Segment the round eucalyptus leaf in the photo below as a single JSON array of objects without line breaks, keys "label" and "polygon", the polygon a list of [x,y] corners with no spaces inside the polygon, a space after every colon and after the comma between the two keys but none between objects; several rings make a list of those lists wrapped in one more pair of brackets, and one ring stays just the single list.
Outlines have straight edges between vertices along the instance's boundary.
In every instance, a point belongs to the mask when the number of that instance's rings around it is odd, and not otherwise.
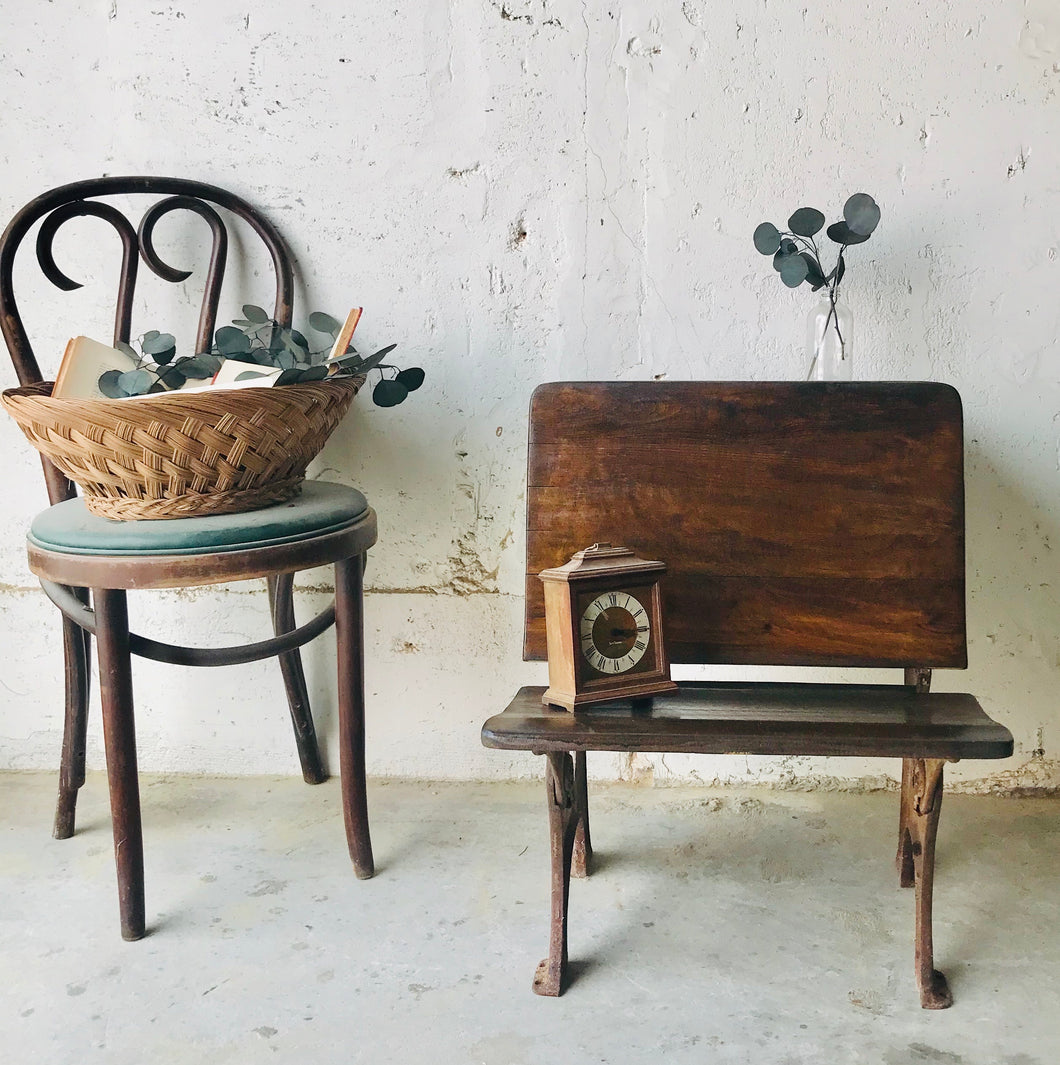
[{"label": "round eucalyptus leaf", "polygon": [[122,374],[120,370],[112,369],[103,373],[98,380],[98,386],[101,393],[106,397],[115,399],[125,397],[127,394],[120,384],[119,379]]},{"label": "round eucalyptus leaf", "polygon": [[802,251],[799,256],[807,262],[807,273],[806,280],[815,291],[826,283],[824,275],[817,261],[811,253],[807,251]]},{"label": "round eucalyptus leaf", "polygon": [[296,360],[294,355],[289,351],[285,351],[277,354],[274,361],[275,365],[285,370],[292,369],[295,365]]},{"label": "round eucalyptus leaf", "polygon": [[145,334],[141,344],[142,349],[145,354],[156,355],[175,347],[175,340],[174,336],[168,333],[161,333],[152,330],[150,334]]},{"label": "round eucalyptus leaf", "polygon": [[247,321],[258,324],[262,324],[270,320],[270,317],[264,309],[255,305],[246,304],[242,308],[243,313]]},{"label": "round eucalyptus leaf", "polygon": [[217,330],[215,337],[215,345],[220,352],[227,356],[248,353],[251,349],[250,341],[243,331],[233,326],[226,326]]},{"label": "round eucalyptus leaf", "polygon": [[846,221],[834,223],[828,227],[827,232],[828,237],[835,242],[844,245],[852,245],[861,243],[869,239],[869,234],[859,234],[850,229]]},{"label": "round eucalyptus leaf", "polygon": [[318,312],[310,313],[308,321],[311,327],[316,330],[323,333],[329,334],[333,337],[341,330],[341,323],[331,316],[323,312]]},{"label": "round eucalyptus leaf", "polygon": [[309,344],[307,339],[302,333],[293,329],[289,331],[289,339],[293,345],[305,352],[309,352]]},{"label": "round eucalyptus leaf", "polygon": [[781,244],[773,259],[773,266],[778,272],[784,259],[793,256],[797,256],[798,250],[794,242],[788,239],[783,239]]},{"label": "round eucalyptus leaf", "polygon": [[277,325],[273,325],[269,331],[265,339],[266,345],[269,351],[275,353],[286,349],[285,336],[290,332]]},{"label": "round eucalyptus leaf", "polygon": [[159,376],[159,381],[166,390],[178,389],[183,385],[185,378],[179,363],[167,367]]},{"label": "round eucalyptus leaf", "polygon": [[847,200],[843,210],[844,220],[851,231],[865,238],[871,235],[879,223],[881,215],[880,209],[872,197],[864,193],[856,193]]},{"label": "round eucalyptus leaf", "polygon": [[148,394],[155,394],[167,391],[168,390],[162,382],[161,380],[157,380],[148,390]]},{"label": "round eucalyptus leaf", "polygon": [[186,379],[201,380],[214,376],[220,368],[222,361],[219,357],[209,354],[203,353],[181,361],[176,366]]},{"label": "round eucalyptus leaf", "polygon": [[808,263],[798,254],[783,257],[779,270],[782,282],[789,288],[797,288],[808,276]]},{"label": "round eucalyptus leaf", "polygon": [[781,246],[781,234],[774,224],[767,222],[762,222],[755,230],[753,236],[754,247],[763,255],[774,255]]},{"label": "round eucalyptus leaf", "polygon": [[157,366],[163,366],[171,362],[177,352],[175,346],[171,346],[166,350],[152,354],[152,358]]},{"label": "round eucalyptus leaf", "polygon": [[116,382],[126,394],[131,396],[144,394],[158,380],[155,375],[145,370],[134,370],[120,374]]},{"label": "round eucalyptus leaf", "polygon": [[396,377],[396,380],[405,387],[408,392],[416,391],[423,384],[425,377],[425,373],[422,368],[415,367],[411,367],[399,372]]},{"label": "round eucalyptus leaf", "polygon": [[822,229],[825,223],[825,215],[814,208],[804,207],[793,213],[788,222],[788,226],[791,232],[797,235],[808,238],[813,236]]},{"label": "round eucalyptus leaf", "polygon": [[405,385],[395,379],[383,379],[373,389],[372,397],[375,404],[382,407],[391,407],[399,404],[408,396],[408,390]]},{"label": "round eucalyptus leaf", "polygon": [[302,371],[296,367],[286,369],[274,380],[274,387],[298,382],[301,377]]},{"label": "round eucalyptus leaf", "polygon": [[250,370],[239,373],[236,377],[235,380],[236,382],[260,378],[266,378],[266,374]]},{"label": "round eucalyptus leaf", "polygon": [[316,381],[325,379],[328,375],[328,368],[322,365],[312,366],[300,372],[299,381],[301,383]]}]

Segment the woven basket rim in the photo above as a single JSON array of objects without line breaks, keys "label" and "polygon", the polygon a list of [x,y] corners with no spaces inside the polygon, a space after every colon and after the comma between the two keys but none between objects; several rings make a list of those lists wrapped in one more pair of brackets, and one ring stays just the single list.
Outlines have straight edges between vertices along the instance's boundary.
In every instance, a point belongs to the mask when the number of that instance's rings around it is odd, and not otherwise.
[{"label": "woven basket rim", "polygon": [[235,389],[205,389],[200,392],[186,392],[178,390],[120,399],[98,398],[55,397],[50,394],[55,381],[43,381],[4,389],[0,396],[5,401],[24,398],[47,401],[58,408],[79,409],[90,415],[94,410],[113,418],[119,410],[128,410],[130,418],[176,407],[187,407],[202,399],[214,403],[223,394],[227,399],[253,401],[255,393],[269,392],[273,399],[294,391],[301,392],[333,387],[360,389],[366,380],[363,375],[345,375],[316,381],[265,387],[250,387]]}]

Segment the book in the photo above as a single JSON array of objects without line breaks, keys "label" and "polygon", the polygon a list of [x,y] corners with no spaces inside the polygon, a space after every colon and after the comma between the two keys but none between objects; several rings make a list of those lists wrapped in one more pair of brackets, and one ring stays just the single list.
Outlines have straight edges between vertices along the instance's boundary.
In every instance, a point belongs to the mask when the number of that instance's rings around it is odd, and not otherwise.
[{"label": "book", "polygon": [[[283,371],[281,368],[227,358],[209,383],[212,388],[237,388],[271,386]],[[248,374],[246,378],[239,380],[242,374]]]},{"label": "book", "polygon": [[106,398],[99,388],[98,382],[101,375],[108,370],[130,371],[137,368],[137,361],[121,350],[83,336],[70,338],[66,347],[52,391],[52,396],[58,398],[87,399],[99,399]]}]

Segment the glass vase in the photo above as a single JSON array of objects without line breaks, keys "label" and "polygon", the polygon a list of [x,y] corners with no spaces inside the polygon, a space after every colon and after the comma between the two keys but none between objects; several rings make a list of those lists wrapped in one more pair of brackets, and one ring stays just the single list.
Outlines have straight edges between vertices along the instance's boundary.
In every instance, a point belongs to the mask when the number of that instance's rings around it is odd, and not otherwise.
[{"label": "glass vase", "polygon": [[807,379],[823,381],[852,380],[852,353],[853,326],[851,310],[837,298],[824,297],[811,311],[807,324],[807,355],[809,367]]}]

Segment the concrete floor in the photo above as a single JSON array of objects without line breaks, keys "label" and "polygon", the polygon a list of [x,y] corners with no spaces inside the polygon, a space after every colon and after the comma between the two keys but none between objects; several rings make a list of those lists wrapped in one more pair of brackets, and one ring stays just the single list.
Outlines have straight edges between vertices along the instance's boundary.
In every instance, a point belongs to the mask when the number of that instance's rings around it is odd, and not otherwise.
[{"label": "concrete floor", "polygon": [[82,793],[78,834],[68,842],[49,839],[54,778],[41,774],[7,774],[0,784],[0,1060],[48,1065],[290,1062],[513,1065],[521,1063],[872,1063],[876,1065],[1053,1065],[1060,1056],[1060,802],[948,796],[942,816],[936,886],[936,964],[948,974],[957,1002],[948,1012],[920,1011],[912,973],[912,896],[895,885],[896,796],[593,787],[591,797],[597,873],[571,887],[570,951],[577,979],[562,999],[540,999],[529,991],[534,965],[545,952],[548,904],[546,813],[541,785],[437,785],[377,782],[369,787],[378,876],[358,883],[346,860],[336,783],[311,788],[294,779],[150,778],[143,783],[149,937],[129,945],[119,939],[104,779],[94,775]]}]

